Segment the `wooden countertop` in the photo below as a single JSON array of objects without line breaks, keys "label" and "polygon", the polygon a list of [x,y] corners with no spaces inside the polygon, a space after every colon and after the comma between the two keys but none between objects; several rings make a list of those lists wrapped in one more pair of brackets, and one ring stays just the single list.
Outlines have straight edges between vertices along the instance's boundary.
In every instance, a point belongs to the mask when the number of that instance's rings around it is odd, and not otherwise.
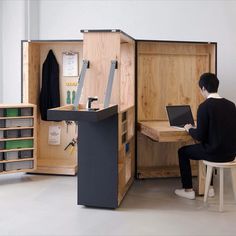
[{"label": "wooden countertop", "polygon": [[155,141],[160,142],[176,142],[189,141],[193,140],[189,134],[184,130],[183,130],[176,128],[170,127],[169,122],[167,121],[139,121],[138,124],[138,129],[142,134],[147,136]]}]

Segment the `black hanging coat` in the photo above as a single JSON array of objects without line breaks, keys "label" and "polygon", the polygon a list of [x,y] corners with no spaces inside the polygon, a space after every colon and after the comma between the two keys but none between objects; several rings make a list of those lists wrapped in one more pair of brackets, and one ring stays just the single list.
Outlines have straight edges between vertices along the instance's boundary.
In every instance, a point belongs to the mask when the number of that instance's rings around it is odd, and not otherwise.
[{"label": "black hanging coat", "polygon": [[48,109],[61,106],[60,105],[59,76],[59,66],[52,50],[50,50],[48,54],[46,59],[43,64],[42,75],[42,85],[40,95],[39,108],[40,106],[41,119],[43,120],[47,120],[47,109]]}]

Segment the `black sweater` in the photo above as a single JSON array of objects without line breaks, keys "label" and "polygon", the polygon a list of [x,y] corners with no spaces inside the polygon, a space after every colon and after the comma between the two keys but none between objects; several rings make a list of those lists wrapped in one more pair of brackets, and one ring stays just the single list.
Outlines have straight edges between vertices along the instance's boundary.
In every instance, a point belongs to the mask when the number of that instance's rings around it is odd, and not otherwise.
[{"label": "black sweater", "polygon": [[197,129],[191,128],[189,131],[190,135],[195,139],[201,142],[207,154],[212,157],[212,161],[229,161],[233,160],[236,155],[236,108],[234,103],[226,99],[222,98],[207,98],[199,107],[197,113]]}]

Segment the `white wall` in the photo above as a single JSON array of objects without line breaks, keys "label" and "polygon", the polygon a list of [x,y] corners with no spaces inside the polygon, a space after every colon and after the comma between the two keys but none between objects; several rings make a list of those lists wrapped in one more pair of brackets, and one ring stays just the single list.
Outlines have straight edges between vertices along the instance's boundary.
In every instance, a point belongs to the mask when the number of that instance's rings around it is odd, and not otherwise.
[{"label": "white wall", "polygon": [[36,40],[39,39],[39,13],[40,13],[39,9],[40,1],[36,0],[26,0],[26,6],[27,10],[26,21],[27,29],[26,36],[27,34],[27,39],[33,40],[36,39]]},{"label": "white wall", "polygon": [[2,29],[1,31],[2,27],[2,1],[0,1],[0,103],[4,102],[3,101],[3,81],[2,66],[3,61],[2,60],[2,55],[3,57],[2,50]]},{"label": "white wall", "polygon": [[0,101],[7,103],[15,103],[21,101],[21,40],[28,39],[38,39],[39,37],[38,27],[39,21],[39,2],[36,0],[0,0],[2,9],[1,16],[2,21],[1,30],[2,39],[0,36],[0,51],[2,48],[2,60],[0,56],[0,74],[3,79],[0,78],[1,91]]},{"label": "white wall", "polygon": [[135,38],[140,39],[153,39],[176,40],[199,41],[216,41],[218,44],[218,76],[221,81],[220,93],[224,96],[236,102],[236,49],[235,45],[236,39],[236,1],[177,1],[151,1],[145,0],[141,1],[137,0],[131,1],[80,1],[56,0],[52,1],[48,0],[42,0],[40,6],[40,39],[54,39],[83,38],[79,29],[93,29],[116,28],[121,29]]},{"label": "white wall", "polygon": [[3,103],[11,103],[20,102],[21,92],[21,39],[25,38],[25,0],[19,0],[15,1],[11,0],[3,0],[2,3],[2,52],[3,58],[2,63],[3,85]]},{"label": "white wall", "polygon": [[[170,1],[126,0],[111,0],[107,1],[97,0],[43,0],[37,1],[30,0],[3,0],[4,11],[3,18],[3,51],[4,58],[3,67],[4,89],[3,98],[4,102],[8,101],[19,100],[20,96],[20,40],[28,37],[35,40],[39,35],[39,39],[82,39],[81,29],[105,29],[118,28],[138,39],[153,39],[203,41],[214,41],[218,42],[218,75],[221,81],[220,93],[224,96],[236,102],[235,84],[236,64],[236,49],[235,45],[236,39],[236,1],[184,1],[176,0]],[[29,3],[29,26],[25,30],[25,26],[28,18],[23,19],[27,12],[24,8],[24,1]],[[9,97],[9,91],[12,91],[13,96]],[[30,31],[28,35],[28,28]]]}]

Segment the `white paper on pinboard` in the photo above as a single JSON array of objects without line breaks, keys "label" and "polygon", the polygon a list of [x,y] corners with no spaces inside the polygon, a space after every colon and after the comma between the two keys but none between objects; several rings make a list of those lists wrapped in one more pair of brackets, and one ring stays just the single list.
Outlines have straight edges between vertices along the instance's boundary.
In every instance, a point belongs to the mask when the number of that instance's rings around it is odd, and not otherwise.
[{"label": "white paper on pinboard", "polygon": [[78,53],[63,53],[63,76],[78,76]]},{"label": "white paper on pinboard", "polygon": [[61,135],[61,126],[49,126],[49,130],[48,143],[50,145],[60,145]]}]

